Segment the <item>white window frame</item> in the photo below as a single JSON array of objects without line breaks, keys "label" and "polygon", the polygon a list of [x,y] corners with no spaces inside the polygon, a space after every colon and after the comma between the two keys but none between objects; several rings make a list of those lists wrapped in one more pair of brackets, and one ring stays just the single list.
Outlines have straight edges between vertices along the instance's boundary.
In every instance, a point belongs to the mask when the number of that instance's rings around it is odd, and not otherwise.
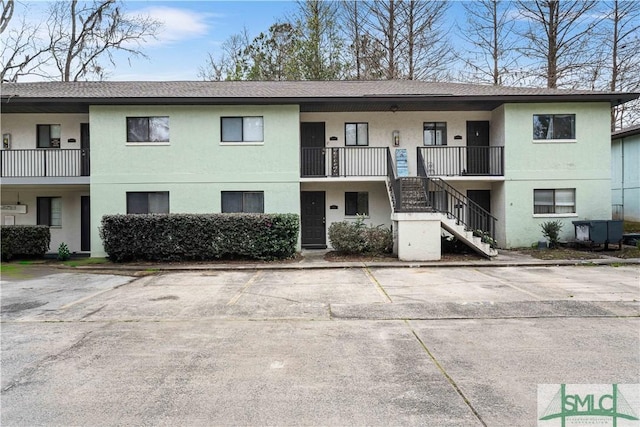
[{"label": "white window frame", "polygon": [[[577,217],[577,193],[575,188],[538,188],[533,190],[533,217]],[[552,202],[546,206],[552,206],[553,212],[545,213],[536,213],[536,206],[541,206],[541,203],[536,204],[536,192],[539,191],[552,192]],[[569,203],[558,201],[558,194],[562,192],[572,192],[572,203]],[[573,212],[557,212],[558,208],[562,208],[564,207],[573,207]]]},{"label": "white window frame", "polygon": [[[126,144],[129,146],[163,146],[170,145],[170,120],[169,116],[126,116]],[[147,120],[147,141],[134,141],[130,140],[130,120]],[[155,120],[159,120],[166,121],[167,134],[166,139],[157,139],[151,136],[151,131],[152,127],[151,122]]]},{"label": "white window frame", "polygon": [[[224,116],[220,118],[220,145],[241,145],[245,146],[250,145],[264,145],[264,116]],[[241,135],[239,140],[225,140],[224,133],[224,124],[226,119],[241,120],[242,122]],[[251,120],[259,120],[259,127],[261,135],[258,138],[250,139],[246,136]]]},{"label": "white window frame", "polygon": [[[264,213],[264,191],[221,191],[221,213]],[[242,199],[242,207],[241,211],[229,211],[224,209],[225,207],[224,202],[225,202],[224,198],[226,194],[232,194],[241,195]],[[261,212],[248,212],[245,210],[245,206],[247,203],[246,197],[250,195],[254,195],[258,193],[261,197]]]},{"label": "white window frame", "polygon": [[[556,113],[552,114],[544,113],[539,114],[533,114],[532,119],[532,139],[534,143],[573,143],[577,142],[576,133],[577,133],[576,124],[576,113]],[[555,116],[573,116],[572,128],[573,138],[536,138],[535,135],[536,117],[540,116],[550,116],[550,126],[551,132],[553,132],[554,120]]]},{"label": "white window frame", "polygon": [[[138,214],[155,214],[153,213],[162,214],[166,214],[170,213],[170,196],[169,191],[147,191],[149,192],[141,191],[134,191],[130,192],[126,192],[126,204],[127,214],[133,215]],[[141,213],[130,213],[129,196],[135,194],[139,194],[137,195],[143,194],[147,196],[147,212]],[[151,204],[149,198],[152,195],[159,195],[164,196],[166,193],[167,208],[167,212],[149,212]]]}]

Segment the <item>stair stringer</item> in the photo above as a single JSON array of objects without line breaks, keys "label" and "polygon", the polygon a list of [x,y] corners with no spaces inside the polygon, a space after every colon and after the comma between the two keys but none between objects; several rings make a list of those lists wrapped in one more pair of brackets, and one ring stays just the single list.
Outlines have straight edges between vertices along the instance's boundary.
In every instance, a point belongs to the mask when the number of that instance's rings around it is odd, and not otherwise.
[{"label": "stair stringer", "polygon": [[466,229],[464,225],[458,223],[456,219],[452,218],[445,214],[441,214],[441,227],[453,235],[459,240],[466,244],[477,253],[487,258],[491,258],[497,256],[498,254],[497,250],[493,248],[488,244],[483,242],[481,238],[477,236],[474,236],[472,232]]}]

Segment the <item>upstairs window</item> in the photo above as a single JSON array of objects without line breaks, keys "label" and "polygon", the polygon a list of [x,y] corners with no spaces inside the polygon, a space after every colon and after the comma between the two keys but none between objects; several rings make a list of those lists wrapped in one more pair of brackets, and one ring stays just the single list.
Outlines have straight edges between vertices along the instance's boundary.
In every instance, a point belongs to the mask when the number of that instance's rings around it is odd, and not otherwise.
[{"label": "upstairs window", "polygon": [[61,125],[57,124],[38,124],[37,127],[37,148],[60,148],[61,134]]},{"label": "upstairs window", "polygon": [[534,189],[534,214],[571,214],[576,213],[575,193],[575,189]]},{"label": "upstairs window", "polygon": [[169,214],[169,192],[126,192],[127,200],[127,214],[152,214],[156,213],[161,214]]},{"label": "upstairs window", "polygon": [[369,146],[368,137],[368,123],[345,123],[345,146]]},{"label": "upstairs window", "polygon": [[368,192],[345,192],[345,216],[353,216],[360,215],[369,216],[369,209]]},{"label": "upstairs window", "polygon": [[127,117],[127,142],[134,143],[144,142],[159,143],[169,143],[169,116],[161,116],[159,117]]},{"label": "upstairs window", "polygon": [[222,207],[222,213],[264,213],[264,192],[260,191],[221,191]]},{"label": "upstairs window", "polygon": [[543,115],[533,115],[533,140],[575,140],[575,114],[545,114]]},{"label": "upstairs window", "polygon": [[52,227],[61,227],[62,205],[62,199],[59,197],[37,197],[37,225],[46,225]]},{"label": "upstairs window", "polygon": [[263,117],[259,116],[253,117],[221,117],[221,142],[264,142],[264,122]]},{"label": "upstairs window", "polygon": [[426,146],[447,146],[447,127],[446,122],[425,122],[423,126],[423,144]]}]

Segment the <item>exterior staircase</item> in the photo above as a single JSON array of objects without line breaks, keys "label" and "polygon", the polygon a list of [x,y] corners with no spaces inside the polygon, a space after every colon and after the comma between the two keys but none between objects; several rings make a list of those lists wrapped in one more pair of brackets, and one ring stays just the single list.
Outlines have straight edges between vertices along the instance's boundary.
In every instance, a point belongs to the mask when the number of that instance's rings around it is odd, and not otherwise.
[{"label": "exterior staircase", "polygon": [[[390,154],[389,154],[387,167],[388,175],[387,186],[390,199],[394,212],[418,212],[439,213],[441,217],[441,227],[481,255],[490,258],[498,254],[495,248],[495,228],[496,218],[473,201],[439,178],[431,178],[427,177],[423,166],[418,168],[419,176],[413,177],[400,177],[396,178]],[[419,166],[422,162],[421,155],[419,155]]]}]

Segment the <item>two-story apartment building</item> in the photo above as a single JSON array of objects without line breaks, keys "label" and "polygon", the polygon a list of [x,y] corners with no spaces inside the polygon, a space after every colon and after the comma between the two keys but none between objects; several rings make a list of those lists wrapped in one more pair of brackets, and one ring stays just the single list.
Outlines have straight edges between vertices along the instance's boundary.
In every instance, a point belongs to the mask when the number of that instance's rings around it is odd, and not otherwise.
[{"label": "two-story apartment building", "polygon": [[640,125],[635,125],[612,133],[611,140],[612,203],[613,215],[616,219],[623,219],[640,223]]},{"label": "two-story apartment building", "polygon": [[489,257],[495,252],[472,233],[505,248],[529,246],[541,238],[540,223],[558,218],[566,223],[563,238],[573,237],[572,219],[611,219],[610,136],[610,107],[637,98],[638,94],[515,88],[408,81],[305,82],[62,82],[2,84],[2,132],[5,143],[1,153],[3,224],[49,224],[52,230],[52,252],[63,241],[74,251],[104,256],[98,230],[102,215],[120,213],[280,212],[301,214],[300,247],[319,248],[330,246],[326,232],[332,222],[364,216],[366,223],[393,226],[397,251],[401,259],[439,259],[441,229],[458,236]]}]

